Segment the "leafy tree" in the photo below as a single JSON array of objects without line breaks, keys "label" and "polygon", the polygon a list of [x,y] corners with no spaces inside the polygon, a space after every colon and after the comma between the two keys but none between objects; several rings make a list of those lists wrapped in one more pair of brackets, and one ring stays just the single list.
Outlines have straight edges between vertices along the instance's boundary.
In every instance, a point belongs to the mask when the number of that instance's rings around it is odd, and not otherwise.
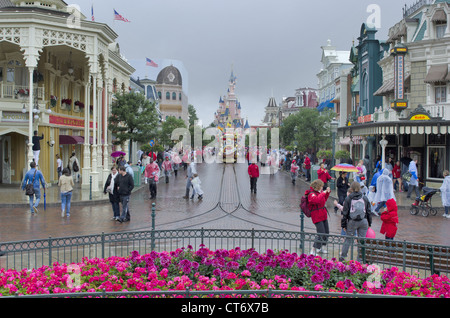
[{"label": "leafy tree", "polygon": [[112,104],[111,114],[108,127],[116,138],[114,142],[115,145],[123,145],[125,141],[147,143],[156,136],[156,133],[159,119],[155,104],[147,100],[144,95],[133,92],[128,93],[115,93],[115,99]]},{"label": "leafy tree", "polygon": [[172,138],[172,133],[175,129],[180,128],[187,128],[185,123],[183,119],[179,119],[175,117],[170,116],[162,124],[160,132],[158,134],[158,144],[172,147],[176,144],[175,143],[171,138]]},{"label": "leafy tree", "polygon": [[300,151],[312,151],[317,152],[320,148],[325,149],[330,148],[332,142],[331,137],[330,124],[335,115],[332,111],[328,111],[320,113],[315,109],[305,108],[300,110],[297,114],[290,116],[283,121],[283,125],[280,131],[280,137],[284,146],[295,146]]},{"label": "leafy tree", "polygon": [[194,126],[196,121],[200,120],[199,119],[197,115],[195,107],[193,105],[189,104],[188,106],[189,122],[189,128]]}]

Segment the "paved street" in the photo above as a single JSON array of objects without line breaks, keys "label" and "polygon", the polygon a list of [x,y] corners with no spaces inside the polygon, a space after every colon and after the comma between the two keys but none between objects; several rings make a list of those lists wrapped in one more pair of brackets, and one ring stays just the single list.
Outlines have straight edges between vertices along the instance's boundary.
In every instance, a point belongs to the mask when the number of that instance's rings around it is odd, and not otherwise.
[{"label": "paved street", "polygon": [[[220,229],[249,229],[299,231],[300,227],[299,203],[302,194],[307,188],[307,184],[302,180],[298,180],[296,187],[291,184],[289,175],[285,172],[280,172],[274,175],[262,175],[258,182],[257,194],[250,193],[246,164],[227,165],[217,164],[198,164],[197,168],[205,194],[203,201],[183,199],[186,181],[184,171],[180,170],[177,178],[172,175],[167,185],[162,179],[158,185],[158,194],[156,200],[149,200],[149,192],[145,185],[133,193],[131,204],[132,222],[122,223],[111,220],[112,214],[111,205],[106,201],[107,197],[96,195],[94,199],[103,199],[103,201],[90,202],[74,200],[70,219],[60,217],[60,206],[50,200],[45,212],[42,205],[38,215],[32,216],[27,205],[20,202],[15,205],[10,203],[0,208],[0,215],[3,225],[0,234],[0,241],[5,242],[93,234],[145,230],[151,229],[151,204],[156,202],[156,229],[162,230],[175,229],[197,229],[201,228]],[[410,215],[409,209],[403,208],[399,213],[400,221],[399,230],[396,240],[401,240],[442,245],[450,245],[450,220],[443,218],[440,210],[437,216],[422,217]],[[334,214],[331,198],[328,204],[330,215],[330,230],[332,234],[340,234],[340,215]],[[379,231],[381,224],[380,218],[374,218],[373,227],[379,238],[383,238]],[[305,231],[315,232],[315,228],[310,219],[305,219]],[[433,202],[437,204],[441,197],[436,196]],[[80,200],[82,195],[73,194]],[[55,199],[56,194],[48,194]],[[15,193],[21,192],[16,189]],[[408,201],[405,205],[412,203]]]}]

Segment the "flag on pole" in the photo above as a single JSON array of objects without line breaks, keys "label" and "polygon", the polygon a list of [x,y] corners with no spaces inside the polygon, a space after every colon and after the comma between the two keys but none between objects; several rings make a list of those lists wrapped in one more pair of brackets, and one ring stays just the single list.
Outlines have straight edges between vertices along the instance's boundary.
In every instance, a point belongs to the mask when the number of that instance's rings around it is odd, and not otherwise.
[{"label": "flag on pole", "polygon": [[125,18],[121,15],[114,9],[114,20],[116,20],[126,22],[131,22]]},{"label": "flag on pole", "polygon": [[152,60],[148,58],[146,58],[146,64],[147,66],[158,67],[158,64],[157,64]]},{"label": "flag on pole", "polygon": [[95,22],[94,9],[92,4],[91,9],[91,17],[93,18],[91,18],[93,22]]}]

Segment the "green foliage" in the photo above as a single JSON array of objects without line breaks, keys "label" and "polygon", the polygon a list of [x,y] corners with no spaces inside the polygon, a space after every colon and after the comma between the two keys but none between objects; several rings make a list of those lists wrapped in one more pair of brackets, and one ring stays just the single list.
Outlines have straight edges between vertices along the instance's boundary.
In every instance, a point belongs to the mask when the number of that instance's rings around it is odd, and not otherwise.
[{"label": "green foliage", "polygon": [[283,121],[283,125],[280,130],[280,138],[283,145],[288,146],[290,145],[295,147],[300,151],[316,151],[320,148],[330,148],[332,143],[331,136],[330,124],[335,115],[332,111],[326,111],[321,113],[316,110],[317,109],[305,108],[300,110],[297,114],[290,116]]},{"label": "green foliage", "polygon": [[350,152],[345,150],[339,150],[341,151],[337,151],[335,155],[335,158],[338,159],[342,160],[343,159],[349,159],[350,157]]},{"label": "green foliage", "polygon": [[318,158],[327,159],[332,159],[332,151],[330,150],[319,150],[321,151],[317,152],[317,156]]},{"label": "green foliage", "polygon": [[187,128],[185,123],[184,120],[173,117],[168,117],[165,122],[162,123],[161,129],[158,134],[158,144],[173,147],[175,143],[172,139],[171,140],[173,131],[178,128]]},{"label": "green foliage", "polygon": [[133,92],[128,93],[116,93],[114,102],[112,104],[111,114],[108,127],[116,138],[114,142],[115,145],[123,145],[124,142],[129,141],[136,141],[142,143],[147,143],[156,136],[158,121],[158,116],[155,104],[148,101],[143,94]]}]

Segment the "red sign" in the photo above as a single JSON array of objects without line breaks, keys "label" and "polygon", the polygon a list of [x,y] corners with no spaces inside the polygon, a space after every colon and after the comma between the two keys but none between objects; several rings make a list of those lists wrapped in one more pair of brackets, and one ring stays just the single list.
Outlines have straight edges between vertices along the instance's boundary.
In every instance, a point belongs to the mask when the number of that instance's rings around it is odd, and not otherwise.
[{"label": "red sign", "polygon": [[358,117],[358,122],[359,124],[371,122],[373,121],[373,115],[368,115],[364,116]]},{"label": "red sign", "polygon": [[[58,116],[50,115],[49,118],[49,123],[54,125],[63,126],[68,126],[80,128],[84,128],[84,123],[86,122],[82,119],[71,118]],[[90,122],[90,128],[93,128],[93,124],[94,123]]]}]

